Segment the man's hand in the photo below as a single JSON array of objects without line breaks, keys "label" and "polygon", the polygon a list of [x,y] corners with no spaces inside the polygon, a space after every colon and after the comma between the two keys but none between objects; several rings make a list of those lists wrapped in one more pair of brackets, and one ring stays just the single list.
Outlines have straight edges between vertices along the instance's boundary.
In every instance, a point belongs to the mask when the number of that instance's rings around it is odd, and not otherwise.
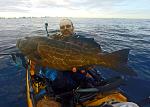
[{"label": "man's hand", "polygon": [[[86,75],[84,76],[92,78],[92,76],[87,72],[85,71],[88,70],[89,70],[93,68],[93,66],[91,66],[87,68],[81,68],[83,69],[79,70],[80,73]],[[73,73],[76,73],[78,71],[76,67],[73,67],[72,70]]]},{"label": "man's hand", "polygon": [[77,68],[75,67],[73,67],[72,70],[72,72],[75,72],[73,73],[77,72]]}]

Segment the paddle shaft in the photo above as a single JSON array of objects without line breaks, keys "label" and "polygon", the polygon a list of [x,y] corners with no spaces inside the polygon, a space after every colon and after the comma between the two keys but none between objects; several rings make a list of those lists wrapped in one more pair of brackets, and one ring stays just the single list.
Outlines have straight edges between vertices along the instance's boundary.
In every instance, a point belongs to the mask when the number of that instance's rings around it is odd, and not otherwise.
[{"label": "paddle shaft", "polygon": [[3,53],[1,54],[0,55],[0,56],[11,55],[13,54],[7,53]]},{"label": "paddle shaft", "polygon": [[17,55],[22,53],[0,53],[0,56],[4,56],[11,55]]}]

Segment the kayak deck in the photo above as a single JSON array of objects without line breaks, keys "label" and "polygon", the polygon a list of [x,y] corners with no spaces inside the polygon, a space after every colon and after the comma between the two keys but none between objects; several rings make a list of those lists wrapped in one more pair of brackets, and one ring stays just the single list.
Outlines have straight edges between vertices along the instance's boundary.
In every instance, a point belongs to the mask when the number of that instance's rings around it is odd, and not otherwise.
[{"label": "kayak deck", "polygon": [[[29,66],[28,69],[26,71],[26,85],[27,101],[28,107],[48,107],[46,106],[55,107],[61,107],[61,104],[58,102],[54,101],[54,98],[51,98],[47,96],[49,95],[45,95],[41,98],[43,99],[38,99],[37,101],[36,96],[40,91],[42,89],[46,87],[42,87],[42,88],[35,85],[39,85],[37,84],[33,84],[32,80],[31,75],[33,75],[33,68],[32,70]],[[85,107],[92,106],[99,106],[103,104],[104,103],[122,102],[127,102],[127,97],[124,96],[123,93],[118,90],[112,90],[112,91],[101,93],[97,93],[95,97],[92,99],[86,101],[82,103],[82,106],[87,106]],[[76,107],[81,107],[81,104],[76,104]]]}]

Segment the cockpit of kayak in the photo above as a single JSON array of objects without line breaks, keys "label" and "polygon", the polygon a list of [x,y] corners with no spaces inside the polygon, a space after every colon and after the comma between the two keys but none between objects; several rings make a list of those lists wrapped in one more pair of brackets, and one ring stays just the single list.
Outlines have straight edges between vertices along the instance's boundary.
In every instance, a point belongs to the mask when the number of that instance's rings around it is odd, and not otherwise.
[{"label": "cockpit of kayak", "polygon": [[[108,79],[102,79],[96,80],[97,82],[98,83],[94,86],[96,87],[90,87],[84,86],[82,82],[78,85],[67,91],[63,92],[60,90],[56,92],[51,88],[53,88],[52,85],[51,80],[46,77],[43,77],[45,76],[40,74],[38,75],[33,75],[36,71],[33,70],[31,60],[27,60],[30,62],[28,62],[29,64],[26,70],[26,77],[27,93],[27,97],[28,107],[48,107],[46,106],[53,107],[62,107],[60,106],[67,107],[102,107],[107,104],[112,104],[120,102],[127,102],[128,100],[127,96],[125,96],[123,92],[120,91],[118,87],[122,84],[123,84],[124,80],[122,77],[115,77]],[[96,73],[97,73],[96,69],[95,72]],[[94,72],[93,75],[94,77]]]}]

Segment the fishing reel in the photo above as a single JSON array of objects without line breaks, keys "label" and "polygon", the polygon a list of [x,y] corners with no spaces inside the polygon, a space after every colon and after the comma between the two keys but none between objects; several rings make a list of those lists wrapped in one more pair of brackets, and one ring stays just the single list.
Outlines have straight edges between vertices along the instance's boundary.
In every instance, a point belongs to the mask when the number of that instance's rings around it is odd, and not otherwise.
[{"label": "fishing reel", "polygon": [[44,78],[39,75],[36,74],[31,77],[32,79],[32,83],[34,88],[35,87],[34,89],[38,90],[36,92],[36,93],[40,92],[38,91],[45,88],[46,86],[46,82],[45,78]]}]

